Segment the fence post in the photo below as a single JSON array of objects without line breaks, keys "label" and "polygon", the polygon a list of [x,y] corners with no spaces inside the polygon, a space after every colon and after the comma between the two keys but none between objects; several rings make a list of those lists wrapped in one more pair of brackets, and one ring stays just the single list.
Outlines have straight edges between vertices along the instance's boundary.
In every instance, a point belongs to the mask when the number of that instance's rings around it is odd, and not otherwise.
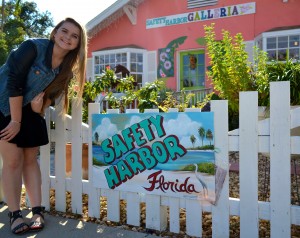
[{"label": "fence post", "polygon": [[88,213],[89,216],[92,217],[100,218],[100,189],[95,188],[93,185],[93,171],[92,144],[92,114],[99,114],[100,112],[100,104],[98,103],[89,103],[88,108],[89,115],[88,116],[89,131],[88,146],[88,165],[89,169],[88,170],[89,174],[88,191],[88,202],[89,206]]},{"label": "fence post", "polygon": [[50,154],[52,137],[51,130],[51,112],[49,108],[46,111],[45,116],[48,134],[49,139],[49,143],[47,145],[41,146],[40,151],[40,167],[41,171],[42,187],[42,205],[46,207],[45,208],[46,210],[50,210],[50,187],[51,182],[50,177]]},{"label": "fence post", "polygon": [[72,99],[72,119],[71,123],[72,143],[72,155],[71,159],[72,169],[72,176],[71,174],[72,180],[71,186],[72,198],[72,213],[82,213],[82,189],[83,191],[82,184],[82,147],[83,149],[82,142],[82,99]]},{"label": "fence post", "polygon": [[240,200],[240,237],[254,238],[259,236],[258,202],[257,203],[258,195],[258,92],[240,92],[239,97],[239,156]]},{"label": "fence post", "polygon": [[290,209],[291,197],[290,150],[290,82],[271,82],[270,85],[270,195],[271,202],[270,206],[271,228],[271,234],[272,238],[291,237],[291,218]]},{"label": "fence post", "polygon": [[[66,208],[66,181],[65,183],[66,174],[66,129],[63,111],[63,106],[64,98],[62,98],[56,108],[55,121],[55,165],[61,165],[59,166],[55,166],[55,209],[58,211],[65,212]],[[63,163],[60,161],[63,160]]]},{"label": "fence post", "polygon": [[216,152],[215,155],[215,164],[221,167],[226,170],[227,174],[225,178],[218,202],[215,206],[212,206],[212,233],[213,237],[220,238],[224,238],[229,237],[229,217],[230,213],[229,200],[229,173],[228,150],[229,146],[228,137],[228,100],[211,100],[211,109],[214,113],[215,147]]}]

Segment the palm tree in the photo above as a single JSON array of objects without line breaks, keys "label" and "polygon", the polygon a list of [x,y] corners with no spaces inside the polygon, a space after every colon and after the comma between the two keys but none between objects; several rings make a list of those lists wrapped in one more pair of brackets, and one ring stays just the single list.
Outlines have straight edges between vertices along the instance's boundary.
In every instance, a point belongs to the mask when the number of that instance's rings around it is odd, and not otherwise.
[{"label": "palm tree", "polygon": [[203,145],[203,141],[205,137],[205,129],[202,127],[201,126],[198,130],[199,135],[202,141],[202,147]]},{"label": "palm tree", "polygon": [[99,135],[96,131],[94,135],[95,137],[95,141],[98,142],[99,140]]},{"label": "palm tree", "polygon": [[206,133],[206,137],[210,142],[210,146],[211,144],[212,139],[213,141],[213,134],[211,130],[209,128]]},{"label": "palm tree", "polygon": [[195,140],[196,142],[196,137],[193,135],[191,135],[190,138],[191,143],[192,143],[194,149]]}]

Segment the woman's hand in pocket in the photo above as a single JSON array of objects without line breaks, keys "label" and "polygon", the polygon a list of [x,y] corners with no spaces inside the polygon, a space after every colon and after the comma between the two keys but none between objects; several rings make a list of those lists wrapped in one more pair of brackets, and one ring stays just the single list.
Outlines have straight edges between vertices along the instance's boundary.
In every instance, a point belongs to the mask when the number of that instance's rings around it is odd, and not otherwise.
[{"label": "woman's hand in pocket", "polygon": [[43,97],[45,93],[43,92],[39,94],[36,97],[35,96],[31,102],[31,107],[33,111],[37,113],[41,113],[42,112],[43,102]]}]

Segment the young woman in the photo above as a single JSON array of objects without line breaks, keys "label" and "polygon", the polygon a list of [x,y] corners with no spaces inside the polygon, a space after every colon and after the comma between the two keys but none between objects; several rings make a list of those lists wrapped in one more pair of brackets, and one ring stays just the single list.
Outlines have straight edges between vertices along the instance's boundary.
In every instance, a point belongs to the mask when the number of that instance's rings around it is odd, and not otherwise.
[{"label": "young woman", "polygon": [[[79,95],[81,97],[84,85],[87,51],[87,39],[85,29],[72,18],[66,18],[57,25],[52,31],[49,39],[30,39],[25,41],[15,50],[11,52],[6,62],[0,69],[0,156],[3,160],[2,179],[2,185],[9,211],[11,230],[15,235],[31,230],[41,230],[44,226],[43,208],[41,204],[41,174],[37,159],[38,147],[48,143],[48,136],[43,113],[46,107],[54,103],[55,99],[65,96],[64,107],[66,112],[68,105],[68,87],[71,79],[76,79],[80,89]],[[20,200],[22,184],[22,178],[31,203],[33,215],[29,224],[24,222],[20,208]]]}]

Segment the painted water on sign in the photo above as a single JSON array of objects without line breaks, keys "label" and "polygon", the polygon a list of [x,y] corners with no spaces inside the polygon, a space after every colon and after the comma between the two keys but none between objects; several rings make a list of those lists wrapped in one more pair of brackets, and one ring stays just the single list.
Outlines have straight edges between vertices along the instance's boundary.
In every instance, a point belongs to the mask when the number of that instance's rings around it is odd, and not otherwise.
[{"label": "painted water on sign", "polygon": [[[214,151],[192,150],[187,150],[187,152],[185,155],[174,160],[169,159],[166,163],[159,163],[152,169],[160,170],[179,171],[183,171],[186,166],[189,165],[197,163],[197,164],[206,163],[213,163],[215,162]],[[95,161],[100,162],[107,165],[104,160],[104,156],[105,154],[100,145],[93,145],[93,157]],[[125,155],[119,159],[110,164],[113,165],[117,164],[119,160],[124,159]],[[136,151],[138,149],[136,149],[132,151]]]}]

